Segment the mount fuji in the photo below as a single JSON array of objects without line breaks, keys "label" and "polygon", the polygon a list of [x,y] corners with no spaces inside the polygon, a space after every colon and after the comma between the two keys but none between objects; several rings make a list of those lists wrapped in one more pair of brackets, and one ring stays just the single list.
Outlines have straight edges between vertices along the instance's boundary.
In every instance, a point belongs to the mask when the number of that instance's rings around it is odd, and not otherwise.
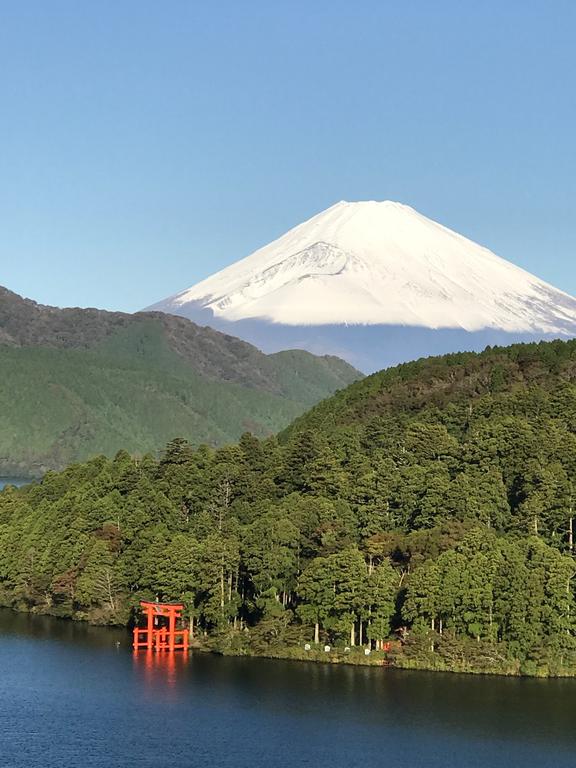
[{"label": "mount fuji", "polygon": [[151,309],[184,316],[246,340],[268,352],[300,347],[315,353],[338,355],[367,372],[425,355],[481,349],[488,345],[576,336],[576,299],[404,204],[389,201],[341,202],[294,228],[276,240],[190,288],[156,304]]}]

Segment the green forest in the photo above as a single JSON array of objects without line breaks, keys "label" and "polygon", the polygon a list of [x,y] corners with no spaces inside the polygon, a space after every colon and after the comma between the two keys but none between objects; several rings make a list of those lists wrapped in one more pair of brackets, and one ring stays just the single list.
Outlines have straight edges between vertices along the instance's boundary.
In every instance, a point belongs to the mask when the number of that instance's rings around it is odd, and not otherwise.
[{"label": "green forest", "polygon": [[181,437],[170,441],[160,459],[120,452],[112,459],[101,457],[46,475],[41,482],[19,489],[8,487],[0,495],[0,599],[6,606],[100,623],[131,624],[140,598],[185,601],[194,644],[222,652],[390,664],[402,667],[510,674],[576,675],[576,634],[574,514],[576,473],[576,342],[550,342],[424,359],[367,377],[319,404],[277,437],[259,439],[246,432],[236,445],[221,448],[195,447]]},{"label": "green forest", "polygon": [[41,306],[0,287],[0,408],[3,428],[0,432],[0,474],[32,477],[102,454],[112,457],[121,448],[133,454],[158,453],[174,435],[182,435],[195,444],[222,445],[236,441],[247,430],[261,437],[276,433],[314,404],[362,376],[343,360],[329,356],[319,357],[298,349],[267,355],[241,340],[197,325],[185,319],[157,313],[122,314],[89,309],[59,309]]}]

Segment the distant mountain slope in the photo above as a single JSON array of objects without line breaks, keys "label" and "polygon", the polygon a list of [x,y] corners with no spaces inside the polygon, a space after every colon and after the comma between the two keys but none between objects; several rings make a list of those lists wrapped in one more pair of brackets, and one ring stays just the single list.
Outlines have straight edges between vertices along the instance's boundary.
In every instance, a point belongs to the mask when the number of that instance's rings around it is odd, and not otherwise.
[{"label": "distant mountain slope", "polygon": [[152,308],[186,316],[242,337],[268,352],[292,346],[318,353],[338,354],[368,372],[426,354],[482,348],[488,344],[574,336],[576,332],[576,299],[401,203],[368,201],[355,203],[341,202],[287,232],[282,237],[198,284],[156,304]]},{"label": "distant mountain slope", "polygon": [[157,313],[121,314],[89,309],[59,309],[42,306],[0,288],[0,472],[37,473],[100,453],[111,455],[121,448],[140,453],[159,450],[173,436],[184,436],[192,442],[220,445],[233,441],[245,430],[262,436],[276,432],[311,405],[360,376],[350,365],[332,357],[318,358],[302,350],[267,356],[245,342],[179,318]]}]

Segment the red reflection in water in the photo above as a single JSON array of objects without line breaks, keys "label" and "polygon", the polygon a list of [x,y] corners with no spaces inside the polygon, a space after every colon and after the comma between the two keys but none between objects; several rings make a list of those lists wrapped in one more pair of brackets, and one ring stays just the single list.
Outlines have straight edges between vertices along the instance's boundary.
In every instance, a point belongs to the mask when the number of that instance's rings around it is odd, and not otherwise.
[{"label": "red reflection in water", "polygon": [[174,651],[156,652],[152,650],[141,650],[133,650],[133,658],[134,668],[140,673],[146,692],[156,697],[162,689],[165,694],[176,691],[179,677],[185,670],[188,660],[188,651]]}]

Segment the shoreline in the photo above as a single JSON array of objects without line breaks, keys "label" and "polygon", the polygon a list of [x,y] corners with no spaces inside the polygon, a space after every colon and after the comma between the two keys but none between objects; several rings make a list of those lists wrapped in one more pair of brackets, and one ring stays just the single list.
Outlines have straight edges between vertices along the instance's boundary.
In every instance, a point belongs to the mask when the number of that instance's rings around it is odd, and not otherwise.
[{"label": "shoreline", "polygon": [[[576,669],[561,667],[552,672],[548,667],[535,668],[529,671],[517,660],[501,658],[500,666],[491,669],[474,665],[469,662],[450,664],[438,654],[431,658],[428,651],[427,657],[406,655],[401,644],[394,646],[390,652],[371,650],[370,654],[364,654],[365,647],[356,646],[347,651],[339,647],[332,647],[327,653],[322,646],[306,649],[302,646],[281,646],[257,650],[247,647],[240,649],[225,647],[214,638],[207,637],[205,641],[195,638],[189,644],[188,651],[229,657],[277,660],[332,665],[379,668],[384,669],[436,673],[441,673],[534,679],[565,679],[576,678]],[[41,617],[97,628],[124,631],[131,648],[131,634],[128,623],[99,623],[86,618],[59,615],[53,612],[38,610],[38,606],[26,611],[7,603],[5,599],[0,599],[0,607],[22,616]]]},{"label": "shoreline", "polygon": [[340,666],[371,667],[397,671],[416,672],[424,672],[442,674],[470,675],[488,677],[552,680],[557,679],[576,679],[576,670],[565,670],[554,673],[541,671],[532,673],[522,672],[518,661],[509,661],[510,669],[488,670],[466,665],[459,666],[435,665],[419,660],[397,657],[390,659],[375,658],[377,651],[366,657],[354,653],[346,654],[337,651],[329,654],[319,650],[307,652],[300,648],[290,647],[275,650],[243,653],[243,652],[224,651],[198,646],[191,646],[192,650],[224,656],[242,658],[258,658]]}]

